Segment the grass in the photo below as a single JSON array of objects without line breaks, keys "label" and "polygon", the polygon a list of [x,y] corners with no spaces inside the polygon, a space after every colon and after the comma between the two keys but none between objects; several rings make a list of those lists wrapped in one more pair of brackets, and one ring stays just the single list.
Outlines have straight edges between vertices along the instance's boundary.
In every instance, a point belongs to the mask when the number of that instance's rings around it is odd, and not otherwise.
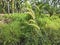
[{"label": "grass", "polygon": [[[60,43],[60,20],[59,16],[50,16],[52,17],[44,15],[40,15],[40,18],[39,16],[35,18],[37,19],[35,19],[31,18],[30,15],[23,13],[25,14],[19,14],[15,13],[15,14],[8,15],[4,15],[3,17],[0,16],[1,17],[0,20],[4,20],[0,22],[0,45],[59,45]],[[3,22],[3,23],[2,24],[2,22]]]}]

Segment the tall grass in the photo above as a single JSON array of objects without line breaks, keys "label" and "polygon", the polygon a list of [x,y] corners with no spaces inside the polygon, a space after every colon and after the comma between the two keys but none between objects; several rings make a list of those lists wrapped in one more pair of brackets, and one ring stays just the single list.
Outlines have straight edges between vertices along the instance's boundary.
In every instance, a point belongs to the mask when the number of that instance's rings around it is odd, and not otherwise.
[{"label": "tall grass", "polygon": [[[29,18],[30,15],[26,14],[13,14],[15,15],[11,14],[12,15],[6,15],[1,18],[1,20],[4,20],[0,22],[0,45],[59,45],[60,43],[60,20],[59,22],[60,18],[57,16],[51,16],[53,17],[45,16],[41,15],[39,18],[39,16],[34,19],[33,18]],[[3,22],[3,23],[2,24],[2,22]]]}]

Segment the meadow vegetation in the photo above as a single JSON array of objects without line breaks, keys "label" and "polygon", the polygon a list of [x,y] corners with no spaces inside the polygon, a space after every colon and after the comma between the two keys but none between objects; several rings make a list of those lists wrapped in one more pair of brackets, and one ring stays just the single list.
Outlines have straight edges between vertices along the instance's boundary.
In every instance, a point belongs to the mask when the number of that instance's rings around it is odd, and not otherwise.
[{"label": "meadow vegetation", "polygon": [[60,20],[59,16],[51,16],[51,17],[43,14],[41,15],[39,16],[41,17],[37,17],[34,19],[33,20],[32,16],[25,13],[20,13],[22,14],[18,13],[20,14],[14,13],[16,14],[4,15],[5,16],[0,16],[0,45],[59,45],[60,43]]},{"label": "meadow vegetation", "polygon": [[0,45],[60,45],[60,0],[0,0]]}]

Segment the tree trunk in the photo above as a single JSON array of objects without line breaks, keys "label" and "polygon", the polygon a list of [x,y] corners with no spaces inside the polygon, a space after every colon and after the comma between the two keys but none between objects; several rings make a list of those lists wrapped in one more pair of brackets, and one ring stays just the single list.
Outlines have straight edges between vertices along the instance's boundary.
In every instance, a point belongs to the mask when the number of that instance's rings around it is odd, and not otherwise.
[{"label": "tree trunk", "polygon": [[14,13],[14,0],[12,0],[12,13]]}]

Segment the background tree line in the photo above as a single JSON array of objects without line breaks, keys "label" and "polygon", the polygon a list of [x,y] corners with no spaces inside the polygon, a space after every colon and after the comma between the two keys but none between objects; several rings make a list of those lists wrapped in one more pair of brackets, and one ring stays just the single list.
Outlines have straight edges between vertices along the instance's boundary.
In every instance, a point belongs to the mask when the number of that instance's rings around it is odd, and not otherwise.
[{"label": "background tree line", "polygon": [[[0,13],[14,13],[14,12],[17,13],[18,12],[19,13],[25,12],[26,11],[25,8],[27,8],[29,6],[33,7],[31,9],[34,10],[35,12],[39,10],[39,13],[49,13],[51,16],[53,13],[60,13],[60,0],[0,0]],[[30,3],[28,4],[28,3]],[[28,5],[27,4],[28,4]],[[30,4],[30,5],[29,5]],[[24,9],[24,10],[23,9]],[[36,9],[36,10],[35,10]]]}]

